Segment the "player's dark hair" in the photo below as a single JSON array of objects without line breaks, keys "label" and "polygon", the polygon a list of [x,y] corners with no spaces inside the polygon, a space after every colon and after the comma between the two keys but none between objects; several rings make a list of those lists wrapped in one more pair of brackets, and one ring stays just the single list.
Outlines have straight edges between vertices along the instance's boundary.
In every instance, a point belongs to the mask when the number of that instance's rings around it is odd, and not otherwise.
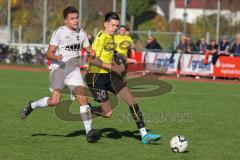
[{"label": "player's dark hair", "polygon": [[109,12],[105,14],[105,22],[112,20],[119,20],[119,17],[117,13],[113,12]]},{"label": "player's dark hair", "polygon": [[71,6],[67,7],[63,10],[63,14],[64,20],[66,18],[68,14],[73,13],[77,13],[78,14],[79,13],[77,9],[75,7]]}]

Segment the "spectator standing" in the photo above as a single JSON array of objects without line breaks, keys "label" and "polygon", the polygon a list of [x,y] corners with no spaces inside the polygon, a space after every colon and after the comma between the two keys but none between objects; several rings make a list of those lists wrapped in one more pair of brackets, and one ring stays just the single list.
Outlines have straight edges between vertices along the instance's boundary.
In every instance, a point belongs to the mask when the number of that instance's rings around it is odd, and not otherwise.
[{"label": "spectator standing", "polygon": [[237,35],[235,42],[232,46],[230,52],[235,56],[240,56],[240,35]]},{"label": "spectator standing", "polygon": [[187,47],[188,49],[187,44],[187,37],[185,36],[181,36],[180,42],[177,46],[176,51],[178,53],[186,53],[187,51]]},{"label": "spectator standing", "polygon": [[207,44],[205,39],[203,38],[201,38],[196,47],[197,51],[201,54],[205,54],[206,50],[207,50],[208,44]]},{"label": "spectator standing", "polygon": [[221,42],[220,41],[219,48],[219,54],[224,55],[229,55],[229,53],[230,45],[228,40],[226,36],[225,36]]},{"label": "spectator standing", "polygon": [[161,45],[157,42],[155,38],[150,35],[149,35],[147,39],[147,42],[146,49],[153,50],[153,51],[156,50],[161,50],[162,49]]},{"label": "spectator standing", "polygon": [[188,53],[192,53],[192,51],[193,51],[195,47],[193,42],[192,41],[191,37],[188,37],[187,40],[187,48],[186,52]]},{"label": "spectator standing", "polygon": [[208,62],[209,55],[213,55],[212,60],[213,65],[215,65],[218,58],[218,45],[217,45],[215,40],[212,40],[210,44],[210,46],[209,44],[205,53],[205,57],[203,63],[205,64],[209,63]]}]

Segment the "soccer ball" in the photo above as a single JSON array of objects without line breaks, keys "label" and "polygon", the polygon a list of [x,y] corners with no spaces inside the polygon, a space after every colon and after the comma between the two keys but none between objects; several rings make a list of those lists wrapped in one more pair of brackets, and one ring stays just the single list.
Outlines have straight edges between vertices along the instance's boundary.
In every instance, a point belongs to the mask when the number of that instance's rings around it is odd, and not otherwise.
[{"label": "soccer ball", "polygon": [[176,136],[175,136],[171,139],[170,144],[170,146],[173,152],[182,152],[186,151],[186,150],[188,146],[188,142],[187,140],[184,136],[178,135]]}]

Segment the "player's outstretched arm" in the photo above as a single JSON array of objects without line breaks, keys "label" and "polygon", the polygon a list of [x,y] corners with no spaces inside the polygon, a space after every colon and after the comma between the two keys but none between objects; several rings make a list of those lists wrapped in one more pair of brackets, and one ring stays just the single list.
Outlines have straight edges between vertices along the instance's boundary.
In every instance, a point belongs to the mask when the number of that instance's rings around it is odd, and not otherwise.
[{"label": "player's outstretched arm", "polygon": [[89,60],[89,62],[93,65],[98,67],[104,69],[111,71],[117,72],[119,73],[124,72],[125,68],[122,67],[115,64],[109,64],[104,62],[100,59],[96,57],[95,51],[90,47],[92,46],[89,46],[84,48],[90,53]]},{"label": "player's outstretched arm", "polygon": [[59,62],[62,60],[62,55],[57,55],[56,57],[55,53],[57,50],[57,46],[51,45],[49,45],[46,55],[46,58],[49,60],[51,60]]},{"label": "player's outstretched arm", "polygon": [[91,65],[92,63],[93,65],[98,67],[104,69],[111,71],[120,73],[123,72],[124,72],[125,68],[121,66],[114,64],[104,63],[103,61],[96,57],[90,57],[89,62],[90,60]]}]

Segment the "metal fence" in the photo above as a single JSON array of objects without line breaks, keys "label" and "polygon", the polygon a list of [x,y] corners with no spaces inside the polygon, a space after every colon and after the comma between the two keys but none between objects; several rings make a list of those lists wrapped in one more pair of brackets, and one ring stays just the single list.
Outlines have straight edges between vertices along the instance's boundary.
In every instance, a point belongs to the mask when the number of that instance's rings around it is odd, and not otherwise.
[{"label": "metal fence", "polygon": [[163,50],[167,51],[171,51],[176,48],[176,47],[180,40],[180,36],[183,34],[180,32],[164,32],[146,31],[133,31],[132,34],[132,36],[135,42],[136,46],[136,47],[138,50],[142,50],[146,48],[147,42],[148,35],[149,36],[151,36],[156,39],[156,40],[161,46]]}]

